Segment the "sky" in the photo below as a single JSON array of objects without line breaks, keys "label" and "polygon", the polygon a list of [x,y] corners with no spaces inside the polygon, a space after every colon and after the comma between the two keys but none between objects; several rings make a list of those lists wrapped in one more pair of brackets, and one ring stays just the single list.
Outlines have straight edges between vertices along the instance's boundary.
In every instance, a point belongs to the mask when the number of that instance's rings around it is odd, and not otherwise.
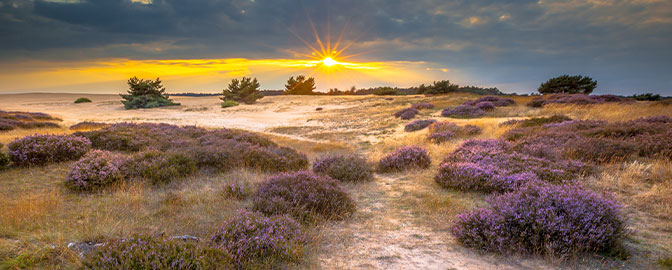
[{"label": "sky", "polygon": [[[384,86],[407,87],[446,79],[458,84],[496,87],[505,92],[534,93],[542,81],[564,74],[590,76],[599,82],[594,93],[627,95],[648,92],[672,96],[672,0],[507,1],[485,0],[459,1],[437,0],[178,0],[0,0],[0,93],[37,92],[123,93],[126,89],[125,81],[132,76],[149,79],[160,77],[169,92],[219,92],[234,78],[249,76],[258,78],[263,89],[282,89],[289,76],[304,75],[315,77],[318,89]],[[331,57],[336,63],[321,61],[326,57]]]}]

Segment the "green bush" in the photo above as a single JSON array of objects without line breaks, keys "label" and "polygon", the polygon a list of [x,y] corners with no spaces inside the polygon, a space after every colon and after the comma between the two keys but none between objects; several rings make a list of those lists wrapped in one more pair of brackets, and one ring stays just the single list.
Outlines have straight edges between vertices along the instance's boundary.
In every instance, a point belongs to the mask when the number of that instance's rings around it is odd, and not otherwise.
[{"label": "green bush", "polygon": [[314,78],[311,77],[307,79],[304,75],[300,75],[296,77],[296,80],[293,76],[289,78],[286,85],[285,84],[285,89],[284,94],[289,95],[314,95],[313,89],[316,89],[315,84]]},{"label": "green bush", "polygon": [[451,84],[449,80],[442,80],[440,81],[435,81],[432,85],[428,85],[426,86],[423,84],[418,87],[417,92],[419,94],[442,94],[454,92],[458,90],[459,86],[459,85],[455,84]]},{"label": "green bush", "polygon": [[596,88],[597,82],[591,78],[587,76],[576,75],[576,76],[563,75],[558,77],[552,78],[545,82],[541,84],[538,90],[539,93],[544,94],[567,93],[572,94],[582,93],[585,94],[589,94]]},{"label": "green bush", "polygon": [[3,149],[3,145],[4,144],[0,143],[0,169],[2,169],[8,166],[10,162],[10,160],[9,156],[5,153],[1,151],[2,147]]},{"label": "green bush", "polygon": [[223,97],[219,98],[223,100],[222,107],[225,108],[225,103],[229,105],[226,107],[235,106],[239,104],[235,102],[242,102],[248,104],[252,104],[256,102],[256,100],[263,98],[263,95],[259,91],[260,85],[256,78],[243,77],[241,80],[235,79],[232,80],[227,89],[223,89]]},{"label": "green bush", "polygon": [[240,104],[238,102],[231,100],[226,100],[222,102],[221,105],[222,108],[225,108],[237,106]]},{"label": "green bush", "polygon": [[89,99],[84,97],[82,97],[77,99],[73,102],[76,103],[88,103],[93,102]]},{"label": "green bush", "polygon": [[126,175],[140,177],[149,180],[154,184],[169,183],[173,178],[183,177],[193,173],[197,170],[196,162],[186,154],[175,152],[161,152],[154,150],[139,153],[125,163],[122,167],[126,171]]},{"label": "green bush", "polygon": [[128,94],[120,94],[123,100],[121,101],[126,109],[151,108],[159,107],[163,106],[180,105],[179,103],[175,103],[171,100],[168,97],[165,93],[165,89],[158,77],[155,81],[150,80],[138,79],[136,76],[127,81],[129,87]]}]

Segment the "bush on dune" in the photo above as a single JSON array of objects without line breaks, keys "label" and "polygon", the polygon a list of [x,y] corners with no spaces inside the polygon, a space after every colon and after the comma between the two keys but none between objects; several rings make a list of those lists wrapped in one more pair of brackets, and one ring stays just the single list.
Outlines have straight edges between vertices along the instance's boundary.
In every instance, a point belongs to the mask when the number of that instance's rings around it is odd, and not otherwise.
[{"label": "bush on dune", "polygon": [[165,89],[162,84],[159,78],[153,81],[151,80],[138,79],[137,77],[132,77],[127,82],[129,89],[127,94],[119,94],[123,100],[121,101],[126,109],[153,108],[167,106],[180,105],[179,103],[175,103],[171,100],[168,97],[165,93]]},{"label": "bush on dune", "polygon": [[463,245],[484,251],[508,254],[512,253],[545,254],[562,257],[579,253],[591,253],[616,248],[627,233],[624,219],[620,211],[621,206],[613,201],[576,186],[541,184],[543,183],[530,183],[513,192],[488,198],[489,207],[476,209],[457,216],[457,220],[453,225],[451,232]]},{"label": "bush on dune", "polygon": [[458,125],[453,123],[447,122],[437,122],[429,125],[429,135],[427,139],[435,144],[439,144],[456,138],[467,137],[479,134],[482,132],[481,128],[471,125],[458,126]]},{"label": "bush on dune", "polygon": [[88,103],[93,102],[89,99],[84,97],[82,97],[77,99],[73,102],[77,104],[80,103]]},{"label": "bush on dune", "polygon": [[35,134],[37,135],[27,136],[13,141],[8,144],[10,159],[17,165],[21,166],[40,165],[44,165],[48,163],[75,160],[83,156],[91,147],[91,143],[87,138],[71,135],[45,135]]},{"label": "bush on dune", "polygon": [[350,215],[355,211],[355,204],[348,194],[341,190],[337,181],[327,176],[317,175],[310,171],[300,171],[291,173],[280,173],[268,178],[261,183],[253,196],[253,205],[254,209],[268,215],[289,214],[300,220],[309,222],[314,220],[325,219],[333,219],[338,220]]},{"label": "bush on dune", "polygon": [[485,111],[482,110],[474,106],[464,105],[460,105],[451,109],[449,108],[442,110],[441,115],[445,117],[458,118],[476,118],[481,117],[485,115]]},{"label": "bush on dune", "polygon": [[405,126],[404,130],[407,132],[411,132],[421,130],[431,125],[432,124],[437,122],[436,120],[432,119],[428,119],[426,120],[416,120],[409,123]]},{"label": "bush on dune", "polygon": [[175,178],[183,177],[194,173],[197,169],[195,161],[187,155],[179,152],[162,152],[155,150],[148,150],[148,151],[137,153],[131,158],[127,160],[123,166],[126,175],[131,178],[136,177],[150,180],[152,184],[157,184],[166,183]]},{"label": "bush on dune", "polygon": [[230,254],[236,267],[245,269],[258,267],[263,268],[271,268],[277,262],[298,262],[304,257],[308,240],[300,225],[290,217],[286,215],[280,216],[267,217],[259,213],[242,210],[216,229],[210,239],[212,245]]},{"label": "bush on dune", "polygon": [[2,149],[4,145],[1,142],[0,145],[0,169],[3,169],[9,165],[10,161],[10,160],[9,156],[2,151]]},{"label": "bush on dune", "polygon": [[94,191],[112,184],[125,178],[125,173],[122,169],[122,165],[126,162],[126,157],[106,151],[94,150],[88,153],[71,167],[66,177],[65,184],[69,189],[77,191]]},{"label": "bush on dune", "polygon": [[357,182],[368,181],[373,180],[372,169],[365,158],[357,155],[334,155],[323,157],[315,161],[313,165],[313,170],[315,173],[328,175],[330,177],[337,180],[347,182]]},{"label": "bush on dune", "polygon": [[474,100],[470,100],[463,103],[462,105],[474,106],[478,106],[478,104],[486,103],[486,102],[490,103],[494,106],[496,107],[509,106],[515,104],[514,100],[509,98],[505,98],[493,96],[485,96],[487,97],[482,97]]},{"label": "bush on dune", "polygon": [[239,80],[235,78],[230,82],[227,88],[223,90],[223,95],[220,99],[222,100],[222,108],[224,108],[238,105],[238,102],[249,104],[253,104],[259,99],[263,98],[263,96],[259,91],[260,85],[256,78],[253,79],[249,77],[244,77]]},{"label": "bush on dune", "polygon": [[407,146],[405,147],[399,148],[393,152],[381,158],[378,164],[378,170],[382,172],[391,172],[417,168],[422,169],[427,168],[431,165],[431,160],[426,150],[417,146]]},{"label": "bush on dune", "polygon": [[435,106],[433,104],[425,102],[421,102],[421,103],[412,104],[410,108],[418,110],[429,109],[433,109]]},{"label": "bush on dune", "polygon": [[406,108],[399,111],[395,112],[394,116],[403,120],[406,120],[414,118],[419,112],[417,109],[411,108]]}]

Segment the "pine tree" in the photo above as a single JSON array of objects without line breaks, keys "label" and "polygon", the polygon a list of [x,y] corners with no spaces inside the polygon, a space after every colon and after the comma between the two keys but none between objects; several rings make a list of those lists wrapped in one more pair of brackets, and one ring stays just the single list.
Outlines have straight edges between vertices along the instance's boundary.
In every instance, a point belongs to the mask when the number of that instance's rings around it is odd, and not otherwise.
[{"label": "pine tree", "polygon": [[587,76],[576,75],[576,76],[563,75],[558,77],[552,78],[545,82],[541,84],[538,90],[539,93],[544,94],[563,93],[574,94],[581,93],[585,94],[589,94],[596,88],[597,82],[591,78]]},{"label": "pine tree", "polygon": [[231,101],[242,102],[248,104],[252,104],[256,102],[256,100],[263,98],[263,95],[259,92],[260,86],[259,81],[255,78],[243,77],[241,80],[233,79],[228,86],[228,88],[223,90],[223,97],[220,99],[223,101]]},{"label": "pine tree", "polygon": [[149,108],[174,105],[179,105],[179,103],[175,103],[167,97],[169,96],[165,94],[165,89],[162,85],[162,83],[158,77],[155,81],[150,80],[138,79],[137,77],[133,77],[128,80],[129,89],[126,94],[119,94],[124,100],[121,101],[124,105],[126,109]]},{"label": "pine tree", "polygon": [[316,89],[315,84],[314,78],[311,77],[307,79],[304,75],[300,75],[295,78],[293,76],[289,78],[285,87],[285,93],[283,94],[290,95],[314,95],[313,90]]}]

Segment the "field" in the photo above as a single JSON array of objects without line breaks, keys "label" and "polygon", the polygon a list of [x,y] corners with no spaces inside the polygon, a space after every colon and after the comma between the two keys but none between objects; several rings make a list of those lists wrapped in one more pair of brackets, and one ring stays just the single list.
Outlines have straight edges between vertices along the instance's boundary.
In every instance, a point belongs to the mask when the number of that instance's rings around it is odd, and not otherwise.
[{"label": "field", "polygon": [[[501,124],[507,121],[561,115],[577,120],[627,121],[652,116],[672,116],[672,106],[650,102],[610,103],[587,105],[570,105],[556,104],[535,108],[524,106],[532,97],[514,97],[515,105],[496,108],[482,117],[467,119],[441,117],[441,110],[481,96],[458,93],[431,97],[421,96],[277,96],[265,97],[253,105],[244,105],[222,109],[216,97],[174,97],[182,105],[153,109],[124,110],[117,95],[83,95],[91,99],[92,103],[73,104],[74,100],[82,95],[57,94],[0,95],[0,109],[6,111],[43,112],[60,119],[59,128],[17,129],[0,133],[0,143],[6,145],[17,138],[34,134],[71,134],[69,126],[84,121],[111,123],[125,122],[193,125],[210,130],[221,128],[239,129],[258,133],[281,146],[290,147],[306,155],[310,163],[327,154],[360,154],[373,164],[402,146],[420,146],[428,151],[431,163],[428,168],[416,168],[393,172],[375,172],[372,181],[358,183],[344,182],[339,185],[354,200],[356,207],[353,215],[343,219],[317,222],[305,227],[311,239],[303,259],[280,264],[289,268],[314,269],[654,269],[672,264],[672,162],[669,158],[639,157],[597,163],[590,174],[584,174],[578,179],[586,189],[611,197],[622,205],[628,232],[622,244],[625,255],[592,253],[567,256],[563,255],[484,252],[462,245],[450,231],[458,215],[474,208],[487,206],[487,193],[443,188],[434,179],[442,160],[468,139],[502,139],[514,126]],[[125,181],[95,193],[75,193],[63,184],[74,160],[40,166],[11,167],[0,172],[0,269],[67,269],[81,267],[82,259],[78,251],[68,247],[68,243],[103,243],[109,239],[127,238],[136,235],[189,235],[208,240],[213,229],[236,215],[239,209],[252,207],[252,200],[231,198],[223,192],[230,183],[248,183],[254,186],[274,173],[248,168],[237,168],[224,172],[197,172],[162,185],[155,185],[137,181]],[[437,144],[427,141],[428,129],[406,133],[403,126],[416,119],[429,119],[479,127],[483,132]],[[431,102],[435,108],[422,110],[413,120],[402,120],[393,116],[395,112],[421,102]]]}]

